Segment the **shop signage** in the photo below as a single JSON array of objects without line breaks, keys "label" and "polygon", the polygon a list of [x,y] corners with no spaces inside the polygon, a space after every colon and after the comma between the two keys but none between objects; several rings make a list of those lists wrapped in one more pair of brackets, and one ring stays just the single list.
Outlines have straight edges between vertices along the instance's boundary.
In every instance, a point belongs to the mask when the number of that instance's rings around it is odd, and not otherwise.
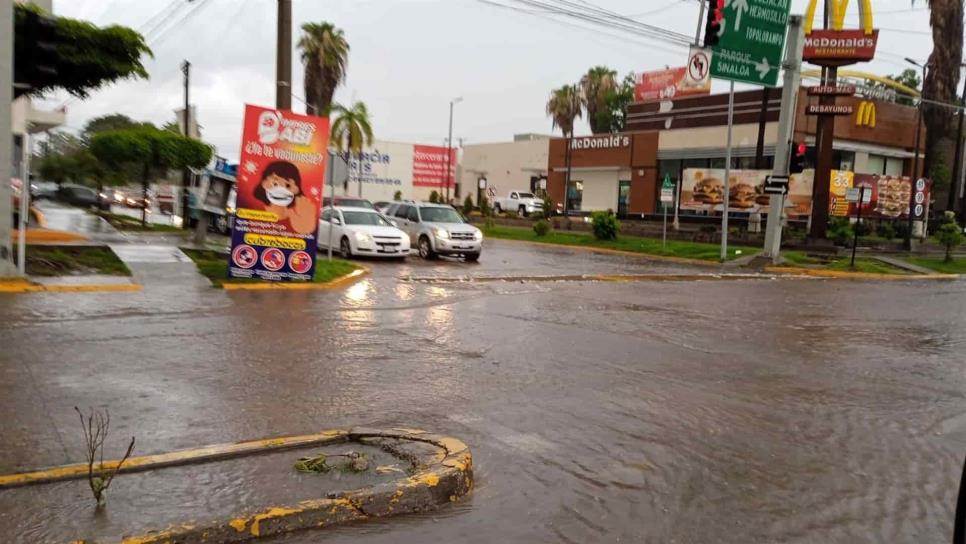
[{"label": "shop signage", "polygon": [[825,4],[830,8],[829,29],[813,29],[818,0],[810,0],[805,15],[805,42],[803,50],[803,60],[817,65],[828,66],[839,66],[872,60],[875,55],[879,31],[873,28],[872,17],[871,0],[858,0],[861,29],[844,29],[845,17],[850,0],[826,0]]},{"label": "shop signage", "polygon": [[861,101],[856,117],[856,126],[865,126],[873,129],[876,125],[876,107],[874,102],[868,101]]},{"label": "shop signage", "polygon": [[[447,162],[447,148],[438,146],[413,145],[412,182],[413,187],[444,187],[448,186],[452,188],[455,184],[455,172],[457,163],[456,148],[450,149],[450,157]],[[444,175],[448,164],[449,167],[448,175]]]},{"label": "shop signage", "polygon": [[850,105],[826,104],[814,104],[806,106],[806,115],[851,115],[853,112],[853,107]]},{"label": "shop signage", "polygon": [[674,201],[674,184],[669,175],[666,175],[662,183],[660,195],[660,202],[664,204],[672,204]]},{"label": "shop signage", "polygon": [[711,80],[708,74],[708,66],[704,67],[705,76],[703,80],[693,80],[689,73],[699,74],[700,70],[699,66],[703,60],[693,58],[688,67],[679,67],[662,70],[646,72],[639,74],[635,83],[635,102],[657,102],[691,96],[709,95],[711,91]]},{"label": "shop signage", "polygon": [[[725,197],[723,180],[725,172],[721,169],[690,168],[684,170],[681,183],[680,202],[680,209],[696,211],[711,214],[722,212]],[[730,180],[728,193],[729,207],[732,211],[767,214],[772,193],[766,190],[768,177],[772,175],[771,170],[730,170],[729,174]],[[801,173],[790,175],[787,179],[787,196],[785,200],[785,214],[798,218],[807,217],[811,211],[811,200],[814,171],[810,169]]]},{"label": "shop signage", "polygon": [[855,203],[861,200],[863,204],[867,204],[871,203],[872,191],[864,186],[857,187],[851,187],[846,190],[846,200],[851,203]]},{"label": "shop signage", "polygon": [[577,138],[572,141],[572,149],[576,150],[593,149],[610,149],[630,146],[631,140],[629,136],[619,135],[610,135],[612,136],[594,137],[589,137]]},{"label": "shop signage", "polygon": [[753,84],[774,87],[777,83],[786,36],[787,21],[791,5],[791,0],[731,0],[725,8],[719,43],[714,49],[711,67],[711,77]]},{"label": "shop signage", "polygon": [[246,104],[237,187],[237,212],[232,231],[232,248],[229,258],[229,277],[254,278],[272,281],[295,280],[312,280],[314,273],[318,226],[329,135],[329,119],[295,114]]},{"label": "shop signage", "polygon": [[[925,214],[925,207],[930,197],[931,182],[925,179],[919,179],[914,184],[911,178],[886,175],[856,174],[849,172],[832,170],[830,181],[830,215],[844,217],[856,214],[859,203],[856,198],[860,188],[865,187],[862,204],[862,215],[883,219],[899,219],[908,217],[911,201],[914,206],[912,210],[916,220],[922,219]],[[853,190],[856,196],[851,196]]]},{"label": "shop signage", "polygon": [[854,85],[820,85],[807,87],[807,94],[810,96],[851,96],[856,94],[858,88]]}]

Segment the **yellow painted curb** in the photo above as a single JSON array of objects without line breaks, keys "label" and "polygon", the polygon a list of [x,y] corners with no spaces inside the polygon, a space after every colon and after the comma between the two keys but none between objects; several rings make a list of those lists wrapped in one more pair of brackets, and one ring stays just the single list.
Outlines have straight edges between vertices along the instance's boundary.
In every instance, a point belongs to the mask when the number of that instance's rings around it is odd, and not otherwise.
[{"label": "yellow painted curb", "polygon": [[[28,228],[26,234],[26,244],[54,244],[68,242],[77,242],[90,241],[89,237],[79,234],[70,232],[44,229],[38,229]],[[19,231],[14,229],[11,233],[11,240],[14,242],[18,241]]]},{"label": "yellow painted curb", "polygon": [[646,253],[595,247],[581,246],[524,240],[519,240],[490,235],[489,238],[506,242],[534,245],[551,248],[564,248],[596,253],[635,257],[652,260],[700,266],[713,267],[717,267],[721,266],[721,262],[670,256],[664,256]]},{"label": "yellow painted curb", "polygon": [[132,283],[102,284],[40,284],[21,279],[14,279],[12,280],[0,280],[0,293],[34,293],[38,292],[53,293],[78,292],[90,293],[91,292],[129,292],[142,291],[144,286]]},{"label": "yellow painted curb", "polygon": [[[214,445],[154,455],[131,457],[122,465],[120,473],[133,472],[203,461],[222,459],[272,450],[311,446],[343,438],[349,433],[345,430],[328,430],[314,434],[245,441],[235,443]],[[0,476],[0,489],[35,484],[86,478],[88,469],[87,464],[74,464],[34,471]],[[112,470],[117,466],[119,459],[105,461],[94,473],[98,474]]]},{"label": "yellow painted curb", "polygon": [[325,283],[307,282],[284,282],[236,283],[228,282],[222,283],[221,287],[226,290],[322,290],[338,288],[356,281],[362,277],[370,273],[370,268],[361,265],[357,265],[359,268],[347,274]]},{"label": "yellow painted curb", "polygon": [[949,274],[892,274],[844,271],[838,270],[816,269],[797,267],[767,266],[764,270],[771,273],[803,275],[807,276],[831,279],[877,280],[895,281],[902,280],[952,280],[959,279],[959,275]]}]

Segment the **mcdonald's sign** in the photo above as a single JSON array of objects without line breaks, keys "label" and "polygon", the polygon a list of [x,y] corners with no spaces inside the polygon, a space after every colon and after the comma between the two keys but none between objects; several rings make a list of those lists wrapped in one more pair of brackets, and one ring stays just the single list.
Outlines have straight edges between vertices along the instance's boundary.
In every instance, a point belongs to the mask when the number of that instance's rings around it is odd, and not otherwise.
[{"label": "mcdonald's sign", "polygon": [[876,107],[874,102],[868,101],[862,101],[859,106],[856,116],[856,126],[865,126],[871,128],[875,128],[876,124]]},{"label": "mcdonald's sign", "polygon": [[805,42],[802,59],[813,64],[828,66],[841,66],[863,61],[869,61],[874,59],[878,36],[878,30],[873,28],[871,0],[858,0],[861,29],[844,29],[846,11],[850,0],[826,0],[830,8],[830,29],[814,29],[814,22],[817,5],[817,0],[809,0],[804,22]]}]

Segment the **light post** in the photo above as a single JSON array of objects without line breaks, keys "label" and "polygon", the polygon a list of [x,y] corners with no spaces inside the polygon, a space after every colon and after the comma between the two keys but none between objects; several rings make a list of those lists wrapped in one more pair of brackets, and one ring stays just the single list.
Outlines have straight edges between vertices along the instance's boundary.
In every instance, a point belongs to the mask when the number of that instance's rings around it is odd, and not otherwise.
[{"label": "light post", "polygon": [[929,63],[923,64],[907,57],[905,61],[922,69],[922,82],[921,86],[923,90],[920,93],[920,100],[918,104],[917,113],[914,158],[911,180],[909,209],[907,221],[907,233],[904,242],[904,247],[907,251],[912,249],[912,230],[914,221],[915,199],[915,185],[918,179],[919,161],[920,154],[919,150],[920,146],[922,117],[922,108],[924,96],[924,88]]},{"label": "light post", "polygon": [[453,122],[454,105],[463,101],[463,97],[457,97],[450,101],[449,124],[449,131],[447,141],[447,154],[446,169],[444,174],[445,192],[445,201],[448,205],[450,198],[450,188],[452,152],[453,149],[452,144]]}]

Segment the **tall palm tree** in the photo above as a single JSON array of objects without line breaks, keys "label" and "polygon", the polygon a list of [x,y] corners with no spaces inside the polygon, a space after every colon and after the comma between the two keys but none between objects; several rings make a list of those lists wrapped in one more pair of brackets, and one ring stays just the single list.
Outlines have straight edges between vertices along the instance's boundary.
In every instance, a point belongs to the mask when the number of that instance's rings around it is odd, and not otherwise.
[{"label": "tall palm tree", "polygon": [[610,118],[608,114],[607,103],[608,97],[614,93],[617,87],[616,72],[604,66],[597,66],[590,69],[580,80],[580,85],[586,106],[589,123],[593,134],[607,133],[610,129]]},{"label": "tall palm tree", "polygon": [[[352,171],[351,162],[352,153],[359,158],[364,148],[372,145],[374,138],[366,105],[362,101],[357,101],[348,108],[338,103],[332,105],[331,111],[335,118],[331,126],[331,141],[338,149],[345,153],[350,175]],[[362,198],[362,182],[360,178],[359,183],[358,196]]]},{"label": "tall palm tree", "polygon": [[584,99],[576,85],[566,85],[552,91],[546,107],[546,113],[552,118],[553,126],[560,128],[567,139],[565,151],[565,179],[563,206],[566,213],[568,207],[567,200],[567,195],[570,185],[570,178],[571,150],[575,119],[582,116]]},{"label": "tall palm tree", "polygon": [[342,31],[330,23],[323,22],[302,24],[303,33],[298,43],[305,70],[304,87],[308,113],[316,115],[327,115],[331,107],[334,94],[338,85],[344,81],[350,48]]},{"label": "tall palm tree", "polygon": [[[923,97],[931,101],[950,103],[957,103],[957,90],[963,57],[964,5],[963,0],[927,0],[930,11],[930,23],[933,41],[933,50],[928,59],[929,66],[922,90]],[[923,168],[928,176],[939,159],[940,141],[945,138],[951,122],[954,118],[948,108],[923,103],[923,119],[927,130]]]}]

